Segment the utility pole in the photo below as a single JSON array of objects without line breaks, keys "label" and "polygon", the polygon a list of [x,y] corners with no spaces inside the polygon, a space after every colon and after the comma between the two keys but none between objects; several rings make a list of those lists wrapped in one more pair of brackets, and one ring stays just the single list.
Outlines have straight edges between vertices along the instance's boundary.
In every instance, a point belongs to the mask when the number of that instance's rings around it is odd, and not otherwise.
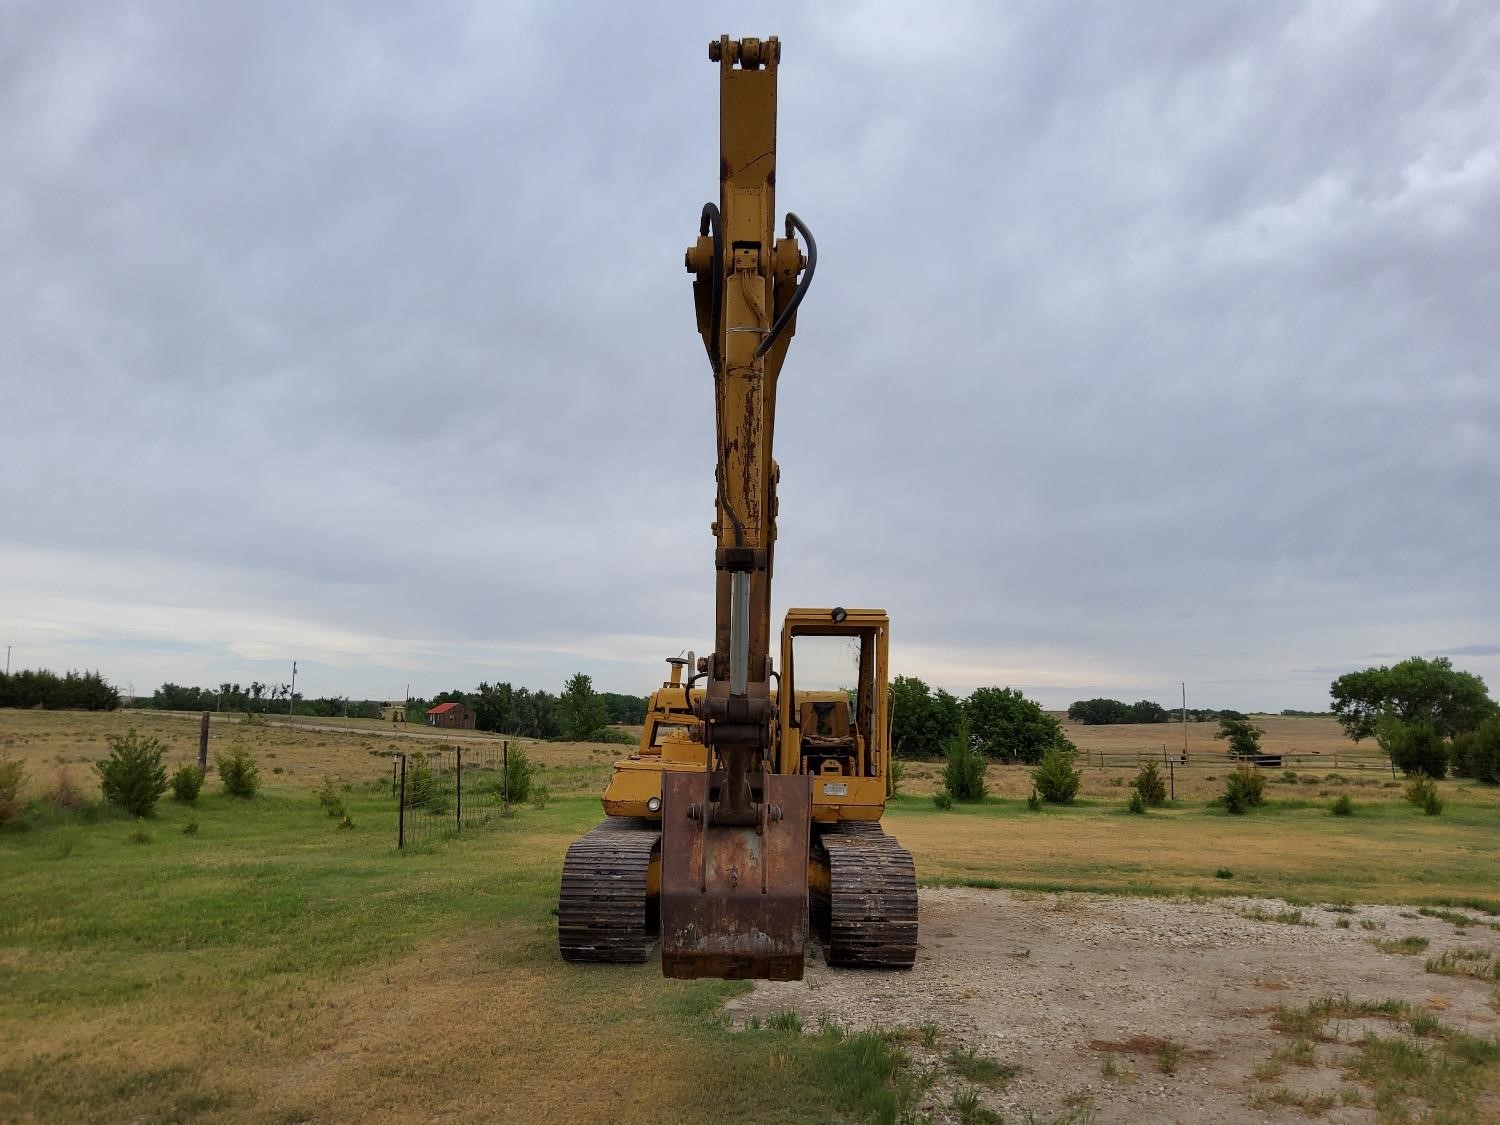
[{"label": "utility pole", "polygon": [[1183,762],[1186,763],[1188,755],[1187,711],[1186,707],[1185,680],[1182,683],[1182,721],[1184,737]]},{"label": "utility pole", "polygon": [[290,720],[293,715],[293,711],[295,696],[295,682],[297,670],[297,664],[294,659],[292,666],[292,673],[289,694],[288,715]]}]

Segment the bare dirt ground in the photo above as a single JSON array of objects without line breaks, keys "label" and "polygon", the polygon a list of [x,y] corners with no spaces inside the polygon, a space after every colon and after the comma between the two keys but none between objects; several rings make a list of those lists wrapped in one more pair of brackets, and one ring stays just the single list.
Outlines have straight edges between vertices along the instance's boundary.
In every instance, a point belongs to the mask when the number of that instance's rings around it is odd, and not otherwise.
[{"label": "bare dirt ground", "polygon": [[[1195,901],[937,888],[921,892],[922,939],[916,968],[900,975],[830,969],[817,957],[803,982],[762,982],[730,1006],[737,1025],[793,1008],[813,1027],[823,1015],[851,1027],[908,1029],[906,1041],[915,1061],[939,1074],[921,1108],[942,1122],[960,1119],[949,1107],[955,1091],[970,1085],[942,1064],[945,1054],[971,1049],[1017,1071],[1013,1079],[980,1089],[985,1106],[1009,1119],[1080,1117],[1097,1122],[1247,1122],[1307,1120],[1300,1109],[1263,1103],[1278,1086],[1310,1094],[1361,1095],[1362,1106],[1338,1105],[1322,1117],[1335,1122],[1375,1121],[1369,1090],[1351,1081],[1339,1064],[1371,1024],[1381,1035],[1393,1033],[1382,1021],[1351,1020],[1335,1027],[1337,1042],[1316,1044],[1317,1066],[1291,1068],[1271,1080],[1252,1073],[1289,1041],[1271,1027],[1276,1006],[1299,1007],[1329,994],[1373,1001],[1399,999],[1473,1034],[1492,1036],[1500,1029],[1495,982],[1427,973],[1425,960],[1451,948],[1482,948],[1500,956],[1500,934],[1479,915],[1468,929],[1397,906],[1301,907],[1303,924],[1258,920],[1245,914],[1278,915],[1292,908],[1276,900],[1238,898]],[[1428,947],[1413,957],[1380,952],[1372,939],[1427,937]],[[1172,1073],[1163,1072],[1162,1041],[1182,1047]],[[1500,1120],[1500,1103],[1480,1101],[1481,1119]]]}]

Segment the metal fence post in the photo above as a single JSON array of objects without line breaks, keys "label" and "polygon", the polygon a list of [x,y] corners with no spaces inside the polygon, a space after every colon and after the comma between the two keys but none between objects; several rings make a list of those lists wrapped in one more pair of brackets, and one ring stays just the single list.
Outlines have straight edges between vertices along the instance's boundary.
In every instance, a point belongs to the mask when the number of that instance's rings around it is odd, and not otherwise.
[{"label": "metal fence post", "polygon": [[462,823],[462,747],[455,747],[456,762],[455,777],[456,801],[456,831],[461,831]]},{"label": "metal fence post", "polygon": [[508,809],[510,801],[508,787],[509,783],[508,762],[508,740],[503,740],[502,745],[502,798],[504,806]]},{"label": "metal fence post", "polygon": [[406,754],[400,753],[400,783],[398,813],[398,848],[404,848],[404,813],[406,802]]},{"label": "metal fence post", "polygon": [[1175,763],[1168,757],[1169,771],[1169,779],[1171,800],[1175,801]]}]

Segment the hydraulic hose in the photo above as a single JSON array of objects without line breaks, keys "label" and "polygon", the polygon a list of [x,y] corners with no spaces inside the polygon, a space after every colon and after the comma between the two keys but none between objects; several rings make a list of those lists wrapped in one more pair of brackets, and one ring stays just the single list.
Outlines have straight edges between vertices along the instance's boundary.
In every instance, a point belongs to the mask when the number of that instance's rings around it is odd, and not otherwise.
[{"label": "hydraulic hose", "polygon": [[815,240],[811,232],[795,213],[788,212],[785,218],[785,233],[789,239],[795,231],[801,235],[807,246],[807,265],[792,297],[755,352],[753,357],[761,358],[774,344],[794,316],[812,281],[817,261],[817,249]]},{"label": "hydraulic hose", "polygon": [[713,370],[717,373],[722,369],[722,331],[724,292],[724,245],[721,214],[717,206],[711,201],[704,205],[700,218],[700,236],[712,233],[712,261],[711,272],[713,288],[712,294],[709,355]]}]

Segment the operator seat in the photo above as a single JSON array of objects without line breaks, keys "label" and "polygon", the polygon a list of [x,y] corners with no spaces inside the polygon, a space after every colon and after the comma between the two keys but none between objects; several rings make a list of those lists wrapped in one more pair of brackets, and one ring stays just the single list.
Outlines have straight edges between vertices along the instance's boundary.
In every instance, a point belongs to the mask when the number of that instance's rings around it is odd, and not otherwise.
[{"label": "operator seat", "polygon": [[848,704],[846,700],[806,701],[800,707],[801,749],[807,771],[814,774],[824,772],[824,763],[837,763],[844,773],[853,775],[857,748],[856,737],[850,728]]}]

